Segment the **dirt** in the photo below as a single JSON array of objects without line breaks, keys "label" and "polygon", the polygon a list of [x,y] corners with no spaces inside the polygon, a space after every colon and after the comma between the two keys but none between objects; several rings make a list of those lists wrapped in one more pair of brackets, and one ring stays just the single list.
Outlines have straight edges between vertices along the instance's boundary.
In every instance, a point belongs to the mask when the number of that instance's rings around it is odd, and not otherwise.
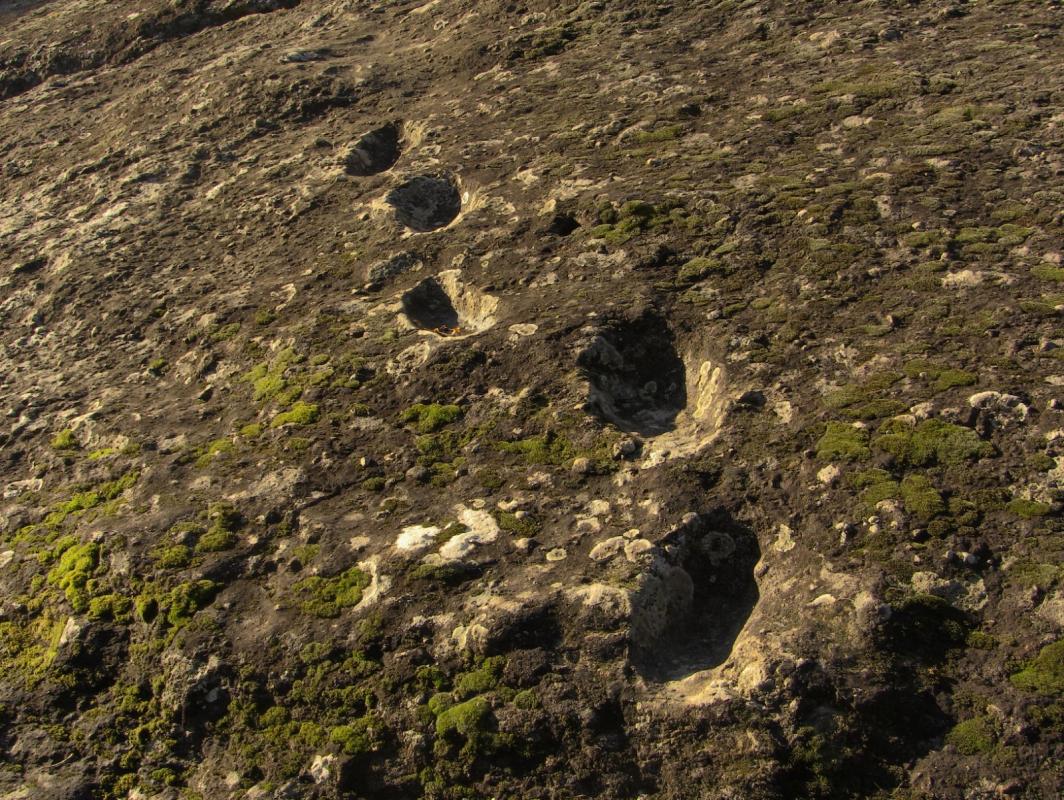
[{"label": "dirt", "polygon": [[182,800],[292,798],[964,799],[1057,797],[1064,790],[1060,645],[1064,616],[1064,278],[1062,13],[1058,2],[434,2],[150,0],[137,4],[50,0],[0,3],[0,470],[0,799]]}]

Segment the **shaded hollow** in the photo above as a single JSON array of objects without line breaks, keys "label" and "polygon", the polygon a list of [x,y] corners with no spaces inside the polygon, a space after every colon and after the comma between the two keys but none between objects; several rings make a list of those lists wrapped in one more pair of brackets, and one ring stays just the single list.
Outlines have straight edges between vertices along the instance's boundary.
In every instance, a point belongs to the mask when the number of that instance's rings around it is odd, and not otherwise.
[{"label": "shaded hollow", "polygon": [[401,132],[399,126],[393,123],[389,123],[364,135],[345,157],[345,171],[351,176],[370,176],[387,170],[396,163],[401,153]]},{"label": "shaded hollow", "polygon": [[578,364],[589,383],[588,410],[625,431],[647,436],[656,436],[675,429],[677,416],[687,405],[686,368],[676,349],[674,336],[663,319],[653,314],[645,314],[637,320],[615,323],[598,333],[578,355]]},{"label": "shaded hollow", "polygon": [[[632,664],[646,678],[656,681],[679,680],[697,672],[719,666],[731,655],[733,646],[760,597],[753,571],[760,557],[760,548],[755,534],[723,511],[708,515],[690,515],[690,519],[666,536],[659,546],[669,557],[670,564],[658,566],[665,580],[644,583],[633,602],[636,607],[667,609],[665,622],[655,619],[654,627],[633,625]],[[663,600],[652,596],[663,591],[669,595]],[[637,596],[645,593],[651,594],[646,598]]]},{"label": "shaded hollow", "polygon": [[460,193],[453,179],[445,175],[423,175],[413,177],[391,190],[384,200],[394,208],[397,221],[409,229],[420,232],[428,232],[445,226],[455,219],[461,209],[462,203]]},{"label": "shaded hollow", "polygon": [[404,294],[401,299],[402,311],[408,322],[414,327],[443,336],[461,336],[480,332],[494,325],[498,299],[462,281],[460,270],[446,270],[433,277],[426,278]]}]

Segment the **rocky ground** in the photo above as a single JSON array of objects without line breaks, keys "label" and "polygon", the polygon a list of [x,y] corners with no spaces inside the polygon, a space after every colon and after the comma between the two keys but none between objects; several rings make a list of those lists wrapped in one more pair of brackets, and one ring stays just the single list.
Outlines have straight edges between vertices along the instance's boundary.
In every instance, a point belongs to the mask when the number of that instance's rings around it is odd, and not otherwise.
[{"label": "rocky ground", "polygon": [[1064,332],[1064,48],[1060,2],[816,2],[217,0],[3,0],[0,4],[0,461],[0,799],[536,798],[540,799],[1053,798],[1064,789]]}]

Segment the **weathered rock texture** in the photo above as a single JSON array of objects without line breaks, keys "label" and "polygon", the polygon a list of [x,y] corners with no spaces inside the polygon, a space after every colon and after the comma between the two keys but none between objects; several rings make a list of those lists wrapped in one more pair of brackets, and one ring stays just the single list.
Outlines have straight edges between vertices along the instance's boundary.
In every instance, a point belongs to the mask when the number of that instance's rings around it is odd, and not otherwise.
[{"label": "weathered rock texture", "polygon": [[1064,491],[1064,191],[1064,14],[1058,2],[667,2],[260,0],[0,1],[0,692],[0,798],[716,799],[1060,797],[1063,761]]}]

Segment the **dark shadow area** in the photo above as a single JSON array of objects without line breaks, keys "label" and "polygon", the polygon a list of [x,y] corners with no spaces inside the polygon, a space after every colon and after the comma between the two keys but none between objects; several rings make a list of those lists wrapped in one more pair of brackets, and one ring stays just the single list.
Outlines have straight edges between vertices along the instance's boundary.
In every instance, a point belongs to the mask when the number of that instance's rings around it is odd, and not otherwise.
[{"label": "dark shadow area", "polygon": [[401,154],[401,137],[399,125],[389,123],[364,135],[345,158],[345,173],[354,176],[370,176],[387,170],[397,162]]},{"label": "dark shadow area", "polygon": [[401,301],[404,313],[415,326],[425,330],[436,331],[456,330],[459,326],[459,316],[450,297],[435,278],[428,278],[404,294]]},{"label": "dark shadow area", "polygon": [[446,176],[423,175],[411,178],[389,192],[385,201],[394,208],[397,221],[406,227],[419,232],[428,232],[445,226],[455,219],[461,209],[461,196],[453,180]]},{"label": "dark shadow area", "polygon": [[578,355],[578,364],[589,381],[591,389],[587,405],[590,411],[625,431],[647,436],[659,435],[675,429],[675,419],[687,403],[685,366],[676,350],[674,336],[662,318],[652,314],[645,314],[637,320],[611,323]]},{"label": "dark shadow area", "polygon": [[671,552],[674,566],[683,570],[690,578],[692,590],[689,601],[673,606],[678,608],[660,635],[654,641],[634,642],[631,653],[633,665],[644,678],[660,682],[678,680],[697,672],[720,665],[729,657],[736,639],[759,600],[759,592],[754,576],[754,568],[761,556],[756,534],[733,519],[727,512],[719,511],[695,517],[666,536],[657,546]]}]

